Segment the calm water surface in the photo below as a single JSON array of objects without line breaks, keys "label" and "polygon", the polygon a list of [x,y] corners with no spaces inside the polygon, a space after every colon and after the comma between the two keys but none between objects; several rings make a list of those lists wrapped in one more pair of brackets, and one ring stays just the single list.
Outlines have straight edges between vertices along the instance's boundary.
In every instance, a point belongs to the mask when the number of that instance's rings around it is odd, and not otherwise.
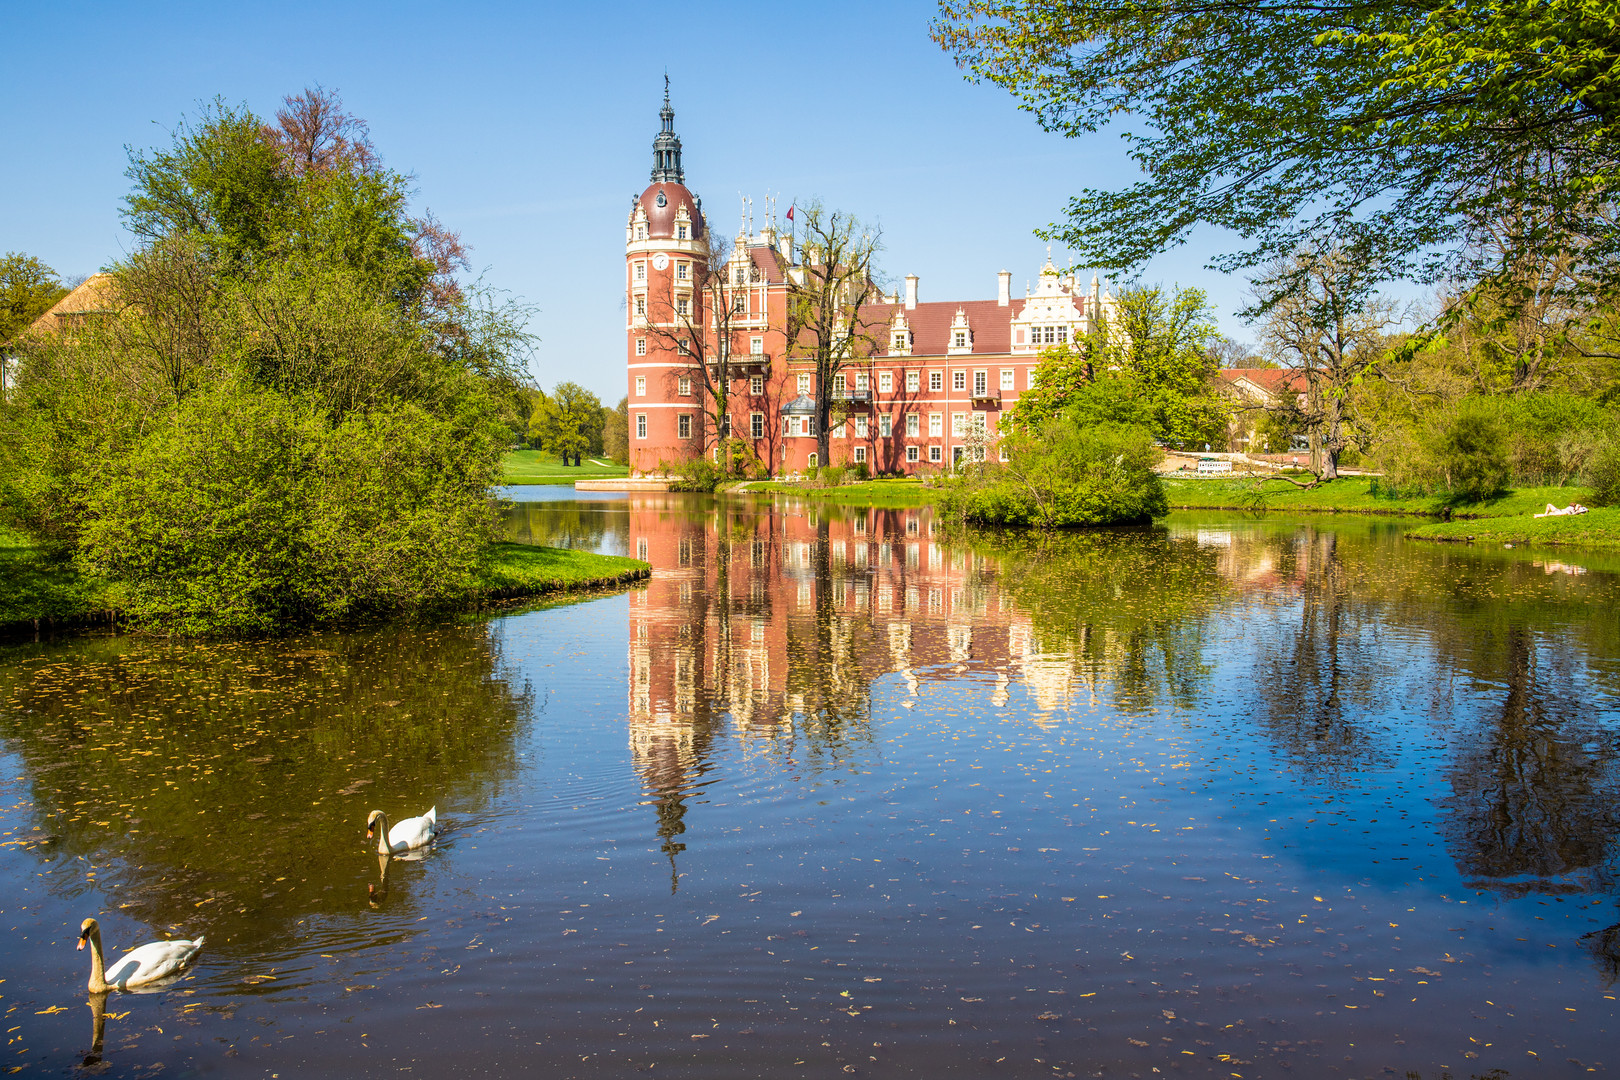
[{"label": "calm water surface", "polygon": [[[1154,529],[1040,539],[935,536],[928,511],[855,511],[665,495],[575,501],[520,488],[510,528],[526,540],[645,555],[657,569],[646,588],[447,626],[400,626],[272,643],[196,644],[127,637],[0,645],[0,1004],[7,1022],[6,1068],[116,1076],[538,1073],[558,1077],[736,1077],[1567,1076],[1615,1072],[1620,806],[1620,563],[1598,557],[1415,545],[1391,522],[1178,516]],[[156,936],[208,935],[192,976],[156,994],[110,996],[98,1055],[77,925],[96,915],[113,952]],[[448,831],[424,858],[381,866],[361,836],[368,809],[414,815],[435,804]]]}]

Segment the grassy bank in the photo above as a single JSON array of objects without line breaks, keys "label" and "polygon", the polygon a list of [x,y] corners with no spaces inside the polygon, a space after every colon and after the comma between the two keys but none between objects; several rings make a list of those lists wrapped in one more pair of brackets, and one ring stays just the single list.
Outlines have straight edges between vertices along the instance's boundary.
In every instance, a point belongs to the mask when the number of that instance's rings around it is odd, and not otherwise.
[{"label": "grassy bank", "polygon": [[768,495],[787,494],[839,504],[850,504],[886,508],[903,508],[933,504],[943,493],[941,489],[925,487],[921,481],[908,479],[882,479],[851,483],[833,487],[817,487],[813,483],[781,481],[756,481],[738,486],[743,493]]},{"label": "grassy bank", "polygon": [[1405,533],[1408,537],[1421,540],[1486,543],[1508,543],[1532,545],[1565,545],[1597,548],[1620,549],[1620,507],[1593,509],[1587,514],[1570,517],[1535,518],[1531,516],[1438,522],[1419,526]]},{"label": "grassy bank", "polygon": [[[551,484],[570,483],[576,479],[616,478],[628,476],[628,468],[614,464],[607,457],[599,457],[594,461],[586,456],[580,466],[563,465],[557,455],[535,450],[515,450],[504,455],[502,461],[502,483],[511,485],[530,484]],[[603,466],[595,462],[607,462]]]},{"label": "grassy bank", "polygon": [[532,596],[549,593],[620,585],[649,577],[651,568],[649,564],[640,560],[567,549],[508,543],[493,544],[493,556],[470,600],[477,601]]},{"label": "grassy bank", "polygon": [[1381,514],[1465,518],[1527,517],[1544,509],[1549,502],[1562,506],[1589,496],[1588,489],[1577,487],[1533,487],[1514,489],[1497,498],[1478,502],[1456,501],[1444,495],[1394,497],[1372,490],[1372,479],[1352,476],[1306,491],[1276,480],[1266,483],[1262,503],[1253,502],[1254,482],[1247,480],[1222,480],[1164,479],[1164,484],[1171,507],[1179,509],[1264,509],[1277,511]]},{"label": "grassy bank", "polygon": [[[0,525],[0,632],[31,631],[36,625],[66,627],[91,625],[117,619],[121,606],[116,586],[82,574],[69,562],[53,558],[21,534]],[[493,601],[615,586],[648,577],[650,565],[639,560],[564,549],[499,542],[492,547],[490,560],[475,587],[464,598],[464,603],[476,607]]]}]

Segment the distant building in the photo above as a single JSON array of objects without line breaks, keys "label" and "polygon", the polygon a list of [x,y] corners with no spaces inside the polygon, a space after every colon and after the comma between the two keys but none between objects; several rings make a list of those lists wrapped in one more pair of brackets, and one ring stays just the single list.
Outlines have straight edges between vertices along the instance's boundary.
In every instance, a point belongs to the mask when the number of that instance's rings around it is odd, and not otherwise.
[{"label": "distant building", "polygon": [[71,331],[80,326],[88,319],[115,313],[115,278],[106,272],[92,275],[62,298],[31,324],[25,334],[35,336]]},{"label": "distant building", "polygon": [[1255,445],[1260,421],[1266,410],[1275,409],[1287,403],[1291,396],[1295,403],[1303,405],[1308,389],[1308,382],[1304,373],[1290,368],[1234,368],[1220,370],[1216,377],[1216,388],[1236,407],[1229,425],[1228,444],[1231,450],[1282,453],[1290,447],[1260,447]]},{"label": "distant building", "polygon": [[634,197],[626,226],[626,316],[630,462],[633,475],[655,474],[714,448],[716,423],[707,414],[698,359],[726,349],[736,377],[731,386],[728,426],[774,474],[795,473],[818,464],[863,464],[876,473],[914,474],[997,452],[1002,418],[1031,383],[1042,350],[1083,337],[1114,302],[1094,277],[1087,288],[1047,260],[1034,290],[1013,298],[1010,271],[998,273],[995,299],[922,302],[917,275],[907,275],[903,292],[862,308],[858,315],[878,347],[852,362],[829,389],[842,416],[830,436],[832,462],[817,462],[812,402],[814,373],[809,364],[786,359],[786,306],[790,283],[802,279],[791,232],[770,224],[755,233],[745,224],[732,247],[725,288],[730,340],[695,343],[681,327],[713,335],[720,333],[699,282],[710,247],[702,201],[685,186],[680,144],[666,90],[649,187]]}]

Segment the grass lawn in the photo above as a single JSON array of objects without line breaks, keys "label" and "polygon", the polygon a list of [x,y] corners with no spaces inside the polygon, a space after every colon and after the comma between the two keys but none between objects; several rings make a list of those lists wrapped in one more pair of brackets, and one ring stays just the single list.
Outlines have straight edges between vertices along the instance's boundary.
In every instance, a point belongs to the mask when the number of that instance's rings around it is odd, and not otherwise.
[{"label": "grass lawn", "polygon": [[1351,476],[1311,490],[1301,490],[1275,479],[1264,486],[1264,501],[1258,505],[1244,498],[1255,490],[1253,480],[1167,478],[1163,481],[1170,506],[1180,509],[1264,509],[1282,511],[1393,514],[1440,517],[1449,512],[1455,518],[1527,517],[1544,509],[1548,502],[1562,506],[1588,497],[1588,489],[1577,487],[1534,487],[1514,489],[1497,498],[1481,502],[1456,502],[1443,495],[1396,498],[1371,492],[1371,479]]},{"label": "grass lawn", "polygon": [[471,600],[532,596],[553,592],[624,584],[650,576],[650,565],[640,560],[567,549],[509,543],[493,544],[493,558]]},{"label": "grass lawn", "polygon": [[599,466],[589,457],[584,457],[579,467],[563,465],[557,455],[541,451],[525,449],[507,452],[502,459],[502,483],[514,485],[527,484],[553,484],[568,483],[578,479],[617,478],[628,476],[628,467],[614,464],[607,457],[599,457],[595,460],[609,464]]},{"label": "grass lawn", "polygon": [[[1620,507],[1595,508],[1586,514],[1568,517],[1535,518],[1530,514],[1511,517],[1429,523],[1410,530],[1406,535],[1414,539],[1487,543],[1508,543],[1532,545],[1577,545],[1586,547],[1620,549]],[[1535,508],[1536,513],[1544,509],[1544,505]]]},{"label": "grass lawn", "polygon": [[836,503],[883,507],[911,507],[933,504],[944,494],[942,489],[925,487],[920,480],[904,479],[879,479],[851,483],[833,487],[817,487],[813,483],[778,481],[756,481],[748,483],[742,490],[744,494],[788,494]]}]

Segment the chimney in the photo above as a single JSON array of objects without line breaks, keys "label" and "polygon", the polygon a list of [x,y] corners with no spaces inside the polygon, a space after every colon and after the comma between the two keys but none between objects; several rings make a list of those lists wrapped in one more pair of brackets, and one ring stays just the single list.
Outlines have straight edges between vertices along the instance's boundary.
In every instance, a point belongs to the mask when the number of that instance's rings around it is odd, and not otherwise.
[{"label": "chimney", "polygon": [[916,309],[919,279],[917,275],[907,275],[904,280],[906,285],[905,298],[905,308],[909,310]]},{"label": "chimney", "polygon": [[793,235],[790,233],[786,235],[778,237],[778,246],[786,262],[791,265],[794,259],[793,244]]},{"label": "chimney", "polygon": [[997,301],[999,306],[1009,306],[1010,302],[1011,272],[1004,270],[998,273],[998,288]]}]

